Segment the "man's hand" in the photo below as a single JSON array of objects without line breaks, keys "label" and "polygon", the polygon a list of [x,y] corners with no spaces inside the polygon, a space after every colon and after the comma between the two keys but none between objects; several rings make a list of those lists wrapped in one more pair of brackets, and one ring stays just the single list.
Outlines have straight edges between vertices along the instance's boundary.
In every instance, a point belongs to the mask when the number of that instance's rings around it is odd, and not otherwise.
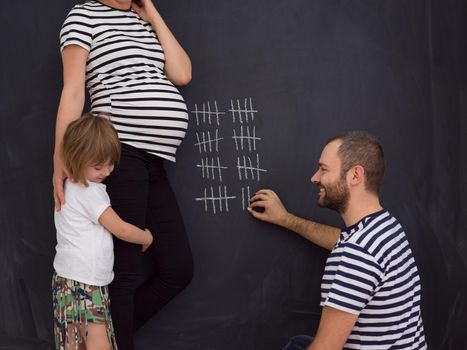
[{"label": "man's hand", "polygon": [[153,236],[150,231],[150,230],[146,228],[145,231],[149,233],[151,237],[151,242],[148,244],[143,244],[142,247],[142,252],[144,252],[150,247],[153,242],[154,241]]},{"label": "man's hand", "polygon": [[[280,199],[274,191],[269,189],[260,189],[254,196],[250,198],[250,205],[248,209],[252,216],[258,219],[281,226],[285,226],[285,220],[288,214]],[[263,212],[256,211],[254,208],[260,208],[264,208]]]}]

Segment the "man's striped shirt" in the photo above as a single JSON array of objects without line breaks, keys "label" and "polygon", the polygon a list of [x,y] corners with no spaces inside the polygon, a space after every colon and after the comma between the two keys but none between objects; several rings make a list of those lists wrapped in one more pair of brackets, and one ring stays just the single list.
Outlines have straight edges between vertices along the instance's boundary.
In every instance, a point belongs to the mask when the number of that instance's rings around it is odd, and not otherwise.
[{"label": "man's striped shirt", "polygon": [[427,349],[420,309],[421,286],[418,271],[406,235],[398,221],[386,211],[386,209],[365,217],[357,223],[342,230],[340,237],[327,260],[321,288],[321,305],[358,315],[358,319],[343,349]]},{"label": "man's striped shirt", "polygon": [[91,1],[74,7],[67,16],[60,33],[61,51],[68,45],[78,45],[90,52],[86,67],[86,85],[90,93],[92,112],[108,114],[122,142],[172,161],[174,162],[177,149],[185,135],[188,124],[188,115],[185,103],[177,88],[166,77],[164,71],[164,52],[151,25],[143,20],[132,10],[121,10],[113,8],[96,1]]}]

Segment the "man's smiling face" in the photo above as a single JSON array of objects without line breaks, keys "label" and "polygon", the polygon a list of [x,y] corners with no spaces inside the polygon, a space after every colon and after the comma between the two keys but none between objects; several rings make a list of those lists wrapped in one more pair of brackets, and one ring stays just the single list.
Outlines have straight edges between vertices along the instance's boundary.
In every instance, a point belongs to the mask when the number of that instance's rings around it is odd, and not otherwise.
[{"label": "man's smiling face", "polygon": [[328,208],[336,211],[341,214],[346,210],[350,194],[346,179],[346,174],[342,174],[342,169],[341,160],[338,155],[338,151],[341,141],[339,140],[335,140],[326,145],[321,154],[318,169],[311,179],[311,182],[318,186],[319,190],[317,204],[321,207]]}]

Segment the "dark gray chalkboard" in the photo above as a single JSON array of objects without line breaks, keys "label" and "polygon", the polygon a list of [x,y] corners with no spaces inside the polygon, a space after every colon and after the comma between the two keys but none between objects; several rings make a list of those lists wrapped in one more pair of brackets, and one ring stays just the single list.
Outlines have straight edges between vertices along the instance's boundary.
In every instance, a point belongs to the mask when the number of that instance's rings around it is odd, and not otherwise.
[{"label": "dark gray chalkboard", "polygon": [[[467,350],[467,278],[466,198],[467,63],[467,28],[465,17],[467,6],[462,0],[422,1],[239,0],[235,1],[190,0],[176,1],[162,1],[155,3],[193,60],[193,82],[182,90],[190,111],[218,108],[220,123],[213,114],[211,121],[196,123],[196,113],[190,113],[190,127],[175,164],[167,167],[185,219],[195,259],[195,278],[189,287],[136,335],[137,349],[279,349],[293,334],[314,332],[319,318],[319,284],[327,253],[291,233],[251,218],[243,209],[242,195],[266,186],[275,189],[291,212],[331,224],[342,225],[336,214],[315,206],[315,190],[309,182],[325,139],[349,129],[363,129],[378,135],[386,149],[387,171],[382,198],[385,207],[401,220],[409,237],[422,277],[423,318],[427,337],[431,350]],[[61,67],[58,49],[58,31],[74,1],[25,1],[0,3],[0,24],[3,34],[1,61],[0,130],[0,349],[49,349],[51,340],[50,280],[55,241],[52,210],[51,181],[54,120],[61,87]],[[242,125],[244,134],[256,132],[256,145],[237,150],[232,136],[241,134]],[[218,129],[218,151],[201,152],[197,144],[208,131],[213,138]],[[199,166],[209,157],[227,168],[208,177]],[[255,167],[258,155],[260,168],[268,171],[240,173],[236,167],[249,157]],[[228,110],[246,105],[256,111],[243,116],[242,122]],[[206,194],[219,196],[219,188],[232,199],[221,201],[197,201]]]}]

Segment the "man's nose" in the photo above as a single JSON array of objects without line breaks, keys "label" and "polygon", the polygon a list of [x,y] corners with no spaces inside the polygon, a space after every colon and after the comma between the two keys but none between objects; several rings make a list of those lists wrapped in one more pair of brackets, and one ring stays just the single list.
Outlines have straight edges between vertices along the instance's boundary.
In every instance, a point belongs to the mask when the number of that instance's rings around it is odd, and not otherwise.
[{"label": "man's nose", "polygon": [[320,171],[316,171],[312,177],[310,178],[312,179],[310,179],[313,184],[317,184],[319,182],[318,177],[318,172]]}]

